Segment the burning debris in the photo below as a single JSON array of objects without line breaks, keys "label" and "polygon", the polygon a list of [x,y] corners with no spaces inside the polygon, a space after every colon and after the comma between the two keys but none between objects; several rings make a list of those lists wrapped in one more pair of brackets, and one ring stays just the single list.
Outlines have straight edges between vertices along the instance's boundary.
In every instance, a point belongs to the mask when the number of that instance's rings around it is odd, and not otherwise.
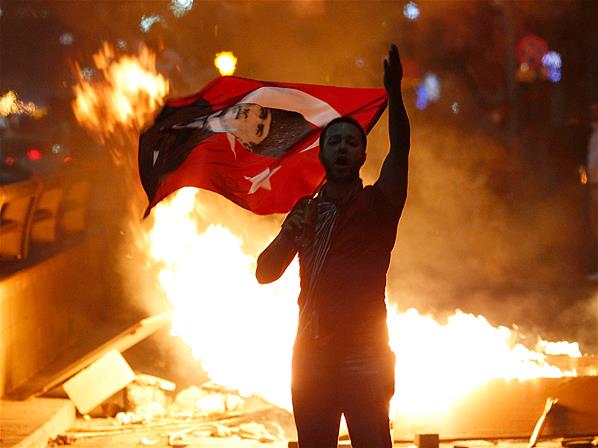
[{"label": "burning debris", "polygon": [[[178,392],[160,389],[159,382],[166,381],[158,378],[148,386],[147,375],[140,374],[126,389],[125,408],[111,417],[95,418],[79,418],[75,427],[51,441],[50,446],[64,445],[91,446],[132,446],[136,445],[168,447],[199,446],[254,446],[262,444],[269,446],[295,446],[296,435],[291,413],[275,406],[256,396],[243,397],[236,391],[208,382],[200,386],[191,386]],[[512,382],[498,381],[477,391],[475,395],[469,398],[472,402],[462,403],[457,411],[439,418],[439,414],[425,424],[400,418],[391,422],[395,442],[407,443],[415,438],[417,446],[439,446],[438,440],[469,440],[529,438],[530,447],[544,439],[574,434],[591,446],[593,435],[598,429],[596,423],[597,397],[588,397],[586,393],[597,385],[595,376],[565,379],[541,379],[528,382]],[[430,434],[432,445],[425,443],[419,432],[423,428],[437,432]],[[156,413],[146,412],[151,407],[162,410]],[[546,394],[561,397],[545,399]],[[554,446],[541,441],[540,446]],[[144,388],[141,394],[138,387]]]},{"label": "burning debris", "polygon": [[[295,436],[292,415],[286,410],[280,408],[257,396],[241,395],[238,390],[225,387],[209,381],[200,386],[194,385],[178,391],[175,383],[159,376],[142,373],[135,373],[121,353],[152,334],[170,320],[170,313],[166,312],[143,320],[112,338],[68,367],[70,378],[61,386],[82,416],[70,431],[51,440],[51,446],[73,444],[95,446],[93,441],[101,438],[111,447],[109,440],[128,438],[127,442],[149,446],[160,442],[162,446],[183,446],[201,439],[245,440],[260,443],[280,442]],[[61,384],[65,377],[61,375],[62,381],[58,384],[54,378],[50,382],[55,386]]]},{"label": "burning debris", "polygon": [[175,394],[172,387],[174,383],[149,375],[139,374],[125,389],[125,409],[112,416],[101,418],[85,418],[79,419],[76,427],[54,440],[54,445],[67,444],[78,444],[85,446],[87,440],[110,437],[129,437],[146,446],[157,444],[164,447],[164,442],[173,447],[187,445],[211,438],[238,440],[248,440],[264,443],[282,442],[293,436],[292,417],[290,413],[274,406],[257,397],[241,397],[237,392],[209,382],[201,386],[191,386]]},{"label": "burning debris", "polygon": [[10,115],[19,115],[23,114],[32,116],[39,119],[47,113],[47,109],[36,106],[34,102],[24,102],[18,99],[17,94],[11,90],[0,96],[0,117],[7,117]]},{"label": "burning debris", "polygon": [[80,125],[98,133],[103,141],[121,126],[139,130],[153,113],[159,108],[169,91],[169,81],[156,70],[156,55],[144,46],[140,46],[138,55],[119,54],[109,43],[104,43],[103,47],[93,56],[95,66],[99,72],[97,79],[88,80],[83,75],[78,64],[76,73],[80,73],[78,84],[74,86],[75,99],[73,105],[75,116]]}]

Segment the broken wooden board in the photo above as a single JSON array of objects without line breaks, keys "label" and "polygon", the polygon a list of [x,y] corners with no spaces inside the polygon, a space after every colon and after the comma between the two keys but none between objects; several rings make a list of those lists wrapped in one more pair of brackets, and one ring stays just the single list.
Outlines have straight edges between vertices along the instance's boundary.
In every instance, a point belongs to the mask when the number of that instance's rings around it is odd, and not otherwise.
[{"label": "broken wooden board", "polygon": [[50,371],[42,372],[7,395],[9,399],[22,400],[35,396],[39,396],[58,386],[80,371],[112,350],[116,350],[122,353],[129,348],[150,336],[158,330],[170,323],[171,317],[171,312],[165,312],[160,314],[143,319],[104,342],[101,342],[97,348],[87,351],[76,359],[60,365]]},{"label": "broken wooden board", "polygon": [[542,432],[545,426],[548,415],[553,408],[556,403],[558,403],[558,399],[550,397],[546,401],[545,408],[542,414],[538,420],[530,438],[528,448],[533,448],[536,446],[538,439]]}]

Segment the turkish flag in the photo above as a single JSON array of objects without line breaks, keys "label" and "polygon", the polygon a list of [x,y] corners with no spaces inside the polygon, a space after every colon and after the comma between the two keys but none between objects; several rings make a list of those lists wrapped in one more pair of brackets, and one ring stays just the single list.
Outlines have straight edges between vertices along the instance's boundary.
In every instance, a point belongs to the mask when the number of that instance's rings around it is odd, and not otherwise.
[{"label": "turkish flag", "polygon": [[318,138],[323,127],[334,118],[341,116],[354,117],[368,133],[386,108],[387,98],[384,89],[349,88],[291,83],[266,82],[236,77],[220,77],[211,82],[197,94],[167,101],[152,125],[140,135],[138,159],[140,178],[149,201],[145,217],[159,201],[180,188],[190,186],[209,190],[218,193],[239,205],[258,214],[284,213],[289,211],[299,198],[313,193],[323,180],[325,173],[318,157]]}]

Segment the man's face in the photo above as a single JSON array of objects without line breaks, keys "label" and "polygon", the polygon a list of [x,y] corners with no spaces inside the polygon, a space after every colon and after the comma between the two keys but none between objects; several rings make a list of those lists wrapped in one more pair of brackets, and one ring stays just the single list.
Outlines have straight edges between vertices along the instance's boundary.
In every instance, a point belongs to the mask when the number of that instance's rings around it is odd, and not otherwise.
[{"label": "man's face", "polygon": [[241,103],[225,110],[221,118],[223,124],[227,131],[233,134],[239,140],[241,144],[247,148],[251,148],[259,144],[265,139],[269,132],[272,117],[269,109],[261,107],[260,105],[249,103]]},{"label": "man's face", "polygon": [[334,124],[328,128],[323,145],[320,150],[320,159],[326,171],[327,179],[339,183],[351,182],[359,177],[359,171],[365,160],[365,151],[362,142],[361,131],[352,124],[344,122]]}]

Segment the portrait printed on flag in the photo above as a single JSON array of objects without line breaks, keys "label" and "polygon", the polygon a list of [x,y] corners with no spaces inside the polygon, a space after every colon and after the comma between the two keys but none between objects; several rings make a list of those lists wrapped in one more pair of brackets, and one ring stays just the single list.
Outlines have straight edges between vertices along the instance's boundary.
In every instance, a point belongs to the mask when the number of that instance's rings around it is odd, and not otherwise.
[{"label": "portrait printed on flag", "polygon": [[246,149],[258,155],[277,158],[282,155],[310,132],[312,128],[304,117],[298,112],[266,107],[253,103],[241,103],[203,117],[199,117],[187,123],[174,126],[170,129],[174,132],[180,129],[192,128],[207,136],[213,133],[225,132],[233,135],[236,140]]}]

